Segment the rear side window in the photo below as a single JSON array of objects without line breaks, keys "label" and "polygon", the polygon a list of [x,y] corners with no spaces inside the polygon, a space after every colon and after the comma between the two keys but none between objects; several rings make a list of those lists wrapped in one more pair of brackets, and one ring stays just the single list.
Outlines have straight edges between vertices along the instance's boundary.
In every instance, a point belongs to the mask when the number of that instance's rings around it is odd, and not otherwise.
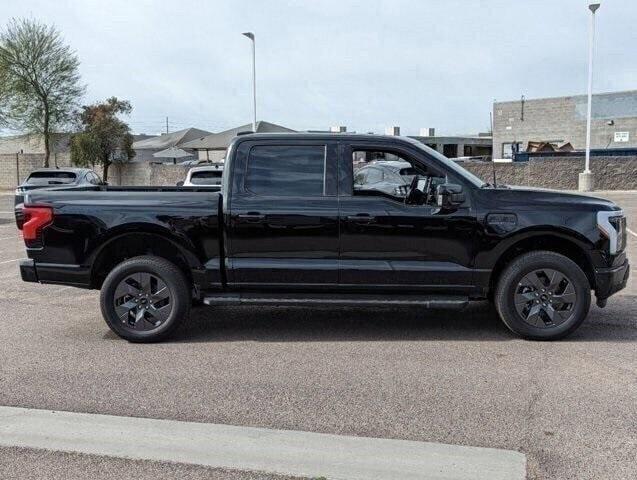
[{"label": "rear side window", "polygon": [[250,151],[248,160],[245,184],[246,189],[255,194],[267,196],[320,196],[324,194],[325,163],[326,151],[324,146],[255,146]]},{"label": "rear side window", "polygon": [[193,172],[191,175],[190,182],[195,185],[220,185],[223,171],[219,170],[220,171],[207,171]]},{"label": "rear side window", "polygon": [[30,174],[26,182],[28,184],[34,185],[61,184],[67,184],[75,182],[76,177],[75,173],[71,172],[57,171],[45,172],[34,172]]}]

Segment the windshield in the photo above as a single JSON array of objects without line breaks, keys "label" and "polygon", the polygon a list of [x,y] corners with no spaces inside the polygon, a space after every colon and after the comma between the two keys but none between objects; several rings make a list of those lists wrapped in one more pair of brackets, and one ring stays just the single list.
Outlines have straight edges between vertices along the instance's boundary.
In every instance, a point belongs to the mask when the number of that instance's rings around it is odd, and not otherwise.
[{"label": "windshield", "polygon": [[452,160],[448,158],[431,148],[414,139],[407,138],[408,141],[418,148],[436,159],[463,178],[467,180],[477,187],[482,187],[487,184],[481,179]]},{"label": "windshield", "polygon": [[65,184],[69,184],[74,182],[76,178],[75,172],[53,171],[51,172],[47,171],[45,172],[35,172],[31,173],[26,181],[26,184],[33,185]]}]

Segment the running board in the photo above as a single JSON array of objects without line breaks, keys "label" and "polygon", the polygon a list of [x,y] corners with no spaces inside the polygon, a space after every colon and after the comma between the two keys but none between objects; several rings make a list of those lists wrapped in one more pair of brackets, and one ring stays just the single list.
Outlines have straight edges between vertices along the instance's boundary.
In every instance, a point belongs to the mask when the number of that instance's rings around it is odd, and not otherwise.
[{"label": "running board", "polygon": [[459,296],[423,295],[391,295],[384,298],[380,295],[360,294],[334,294],[324,293],[310,294],[288,293],[273,294],[259,293],[221,293],[205,295],[202,302],[207,305],[274,305],[297,306],[320,305],[331,306],[416,306],[434,309],[463,309],[469,302],[468,297]]}]

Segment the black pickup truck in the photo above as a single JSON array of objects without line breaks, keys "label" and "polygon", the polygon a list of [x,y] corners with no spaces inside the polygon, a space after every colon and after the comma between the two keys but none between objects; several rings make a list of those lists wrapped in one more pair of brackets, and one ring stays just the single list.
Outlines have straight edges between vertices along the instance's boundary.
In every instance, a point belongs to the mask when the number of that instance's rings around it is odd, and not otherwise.
[{"label": "black pickup truck", "polygon": [[[22,230],[29,258],[19,264],[23,280],[101,290],[101,311],[108,325],[118,335],[136,343],[165,339],[188,317],[193,303],[224,304],[404,306],[461,309],[471,300],[491,299],[505,324],[515,333],[530,339],[556,339],[572,333],[588,315],[593,290],[599,306],[626,284],[630,268],[625,254],[626,222],[623,212],[614,203],[597,198],[543,190],[490,185],[423,144],[407,138],[348,134],[253,134],[238,136],[229,146],[221,188],[139,187],[90,186],[85,188],[45,190],[26,193]],[[393,196],[391,189],[375,189],[373,181],[354,189],[355,166],[370,161],[403,161],[413,165],[408,189]]]}]

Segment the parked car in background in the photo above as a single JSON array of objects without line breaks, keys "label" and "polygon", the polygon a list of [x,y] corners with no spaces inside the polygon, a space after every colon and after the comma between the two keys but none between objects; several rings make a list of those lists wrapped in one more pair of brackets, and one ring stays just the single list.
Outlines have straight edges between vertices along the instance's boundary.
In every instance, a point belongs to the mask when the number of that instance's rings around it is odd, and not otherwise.
[{"label": "parked car in background", "polygon": [[223,165],[217,164],[216,165],[204,166],[191,168],[188,172],[185,181],[177,186],[220,186],[224,169]]},{"label": "parked car in background", "polygon": [[377,190],[394,196],[403,197],[407,194],[410,183],[416,174],[415,170],[411,164],[405,161],[373,161],[357,170],[354,175],[354,189],[359,190]]},{"label": "parked car in background", "polygon": [[32,171],[20,186],[16,187],[14,201],[16,220],[18,223],[21,218],[21,209],[24,199],[25,194],[30,191],[38,189],[66,186],[83,186],[106,185],[99,176],[93,170],[86,168],[43,168]]}]

